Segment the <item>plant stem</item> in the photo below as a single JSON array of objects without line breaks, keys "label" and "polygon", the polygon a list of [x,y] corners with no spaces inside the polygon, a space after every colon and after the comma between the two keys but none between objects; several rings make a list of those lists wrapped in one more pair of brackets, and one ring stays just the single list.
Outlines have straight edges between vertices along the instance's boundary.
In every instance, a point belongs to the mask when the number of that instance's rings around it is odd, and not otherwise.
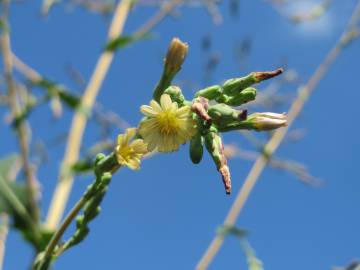
[{"label": "plant stem", "polygon": [[62,223],[51,239],[45,250],[44,258],[51,258],[52,255],[57,244],[60,240],[66,230],[73,220],[77,215],[83,207],[87,201],[86,197],[81,197],[80,199],[74,206],[70,211],[68,215],[67,215]]},{"label": "plant stem", "polygon": [[7,214],[5,213],[1,213],[0,216],[0,270],[4,269],[3,268],[4,259],[6,243],[6,239],[9,229],[9,218]]},{"label": "plant stem", "polygon": [[[55,229],[58,225],[63,215],[73,183],[74,177],[68,173],[61,172],[60,174],[58,183],[55,189],[53,197],[50,205],[46,222],[46,227],[50,229]],[[114,53],[110,51],[104,51],[100,56],[90,80],[82,98],[81,103],[83,108],[90,112],[93,106],[100,88],[114,57]],[[62,170],[69,168],[78,160],[81,144],[85,129],[87,120],[87,116],[81,111],[76,111],[73,118],[68,139],[64,158],[62,164]],[[131,0],[121,0],[117,6],[115,12],[108,34],[108,40],[111,40],[121,35],[122,31],[133,1]]]},{"label": "plant stem", "polygon": [[[93,195],[96,191],[98,187],[97,182],[101,178],[102,174],[101,172],[108,172],[115,173],[121,166],[117,162],[116,157],[113,152],[96,165],[97,167],[95,173],[97,174],[97,178],[90,187],[78,201],[70,211],[58,228],[55,232],[48,244],[44,252],[44,256],[41,258],[42,262],[37,269],[47,269],[49,263],[51,263],[51,260],[58,243],[62,237],[66,230],[77,215]],[[63,253],[61,252],[56,256],[59,256]]]},{"label": "plant stem", "polygon": [[[292,104],[288,114],[288,126],[277,130],[266,144],[264,149],[265,155],[261,155],[256,161],[249,173],[226,217],[223,223],[226,226],[234,226],[234,225],[250,194],[267,164],[271,155],[275,152],[280,145],[290,127],[302,110],[306,102],[321,80],[329,69],[331,65],[346,45],[350,42],[349,37],[352,29],[359,20],[360,18],[360,1],[359,1],[352,15],[349,23],[345,30],[333,47],[308,81],[307,84],[299,89],[298,96]],[[216,235],[208,247],[206,251],[198,263],[196,267],[197,270],[206,270],[220,249],[224,241],[224,236],[220,235]]]},{"label": "plant stem", "polygon": [[[36,194],[37,190],[36,186],[36,181],[33,176],[33,172],[28,158],[29,152],[28,145],[27,128],[27,124],[23,119],[19,124],[16,129],[18,136],[18,141],[25,175],[26,179],[26,184],[28,191],[30,200],[31,214],[32,217],[37,224],[40,220],[40,212],[37,203]],[[1,49],[3,57],[3,61],[5,74],[6,83],[8,88],[8,92],[9,104],[12,115],[14,119],[21,113],[21,109],[17,99],[17,92],[15,82],[14,82],[12,73],[13,69],[11,46],[10,38],[8,30],[4,30],[1,37]],[[2,17],[3,22],[8,23],[9,5],[9,0],[4,0],[2,7],[3,10]]]}]

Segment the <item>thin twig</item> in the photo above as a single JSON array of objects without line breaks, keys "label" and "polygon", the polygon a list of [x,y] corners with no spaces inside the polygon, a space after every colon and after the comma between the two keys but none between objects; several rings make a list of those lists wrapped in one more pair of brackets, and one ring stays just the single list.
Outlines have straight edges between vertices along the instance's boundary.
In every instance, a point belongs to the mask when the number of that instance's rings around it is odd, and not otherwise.
[{"label": "thin twig", "polygon": [[110,154],[110,155],[103,159],[103,163],[101,165],[98,163],[94,166],[98,166],[95,170],[96,178],[92,184],[88,187],[82,197],[78,200],[55,232],[45,249],[44,254],[38,263],[35,259],[34,265],[39,264],[35,269],[48,269],[49,263],[50,265],[54,257],[52,256],[59,257],[64,250],[60,249],[54,255],[54,252],[58,246],[57,245],[60,240],[71,223],[82,209],[96,194],[99,190],[104,174],[103,173],[107,172],[111,175],[121,168],[121,165],[119,165],[116,158],[114,154]]},{"label": "thin twig", "polygon": [[52,255],[56,247],[57,243],[58,243],[68,227],[80,211],[84,206],[88,199],[84,197],[81,197],[79,201],[76,203],[59,227],[51,239],[45,250],[44,257],[45,258],[50,258]]},{"label": "thin twig", "polygon": [[[82,140],[87,121],[87,117],[83,111],[77,111],[74,115],[71,126],[64,158],[62,164],[62,171],[51,202],[46,222],[46,226],[50,229],[55,229],[58,225],[63,215],[73,183],[74,177],[67,172],[63,172],[78,160]],[[83,107],[88,111],[91,111],[100,88],[114,57],[114,52],[110,51],[104,51],[99,58],[97,64],[82,98],[81,103]],[[108,34],[108,40],[111,40],[121,35],[122,31],[133,1],[131,0],[121,0],[117,6],[115,12]]]},{"label": "thin twig", "polygon": [[[17,127],[18,141],[25,175],[26,179],[26,185],[28,190],[31,210],[31,214],[36,224],[40,221],[40,214],[39,209],[37,205],[37,201],[36,197],[37,187],[36,181],[33,175],[32,169],[29,160],[29,150],[28,146],[29,140],[27,134],[27,124],[25,121],[21,121]],[[2,50],[4,69],[6,82],[8,87],[8,92],[9,104],[12,115],[15,119],[21,112],[21,109],[17,99],[17,91],[15,83],[13,79],[13,68],[11,46],[9,33],[6,29],[1,36],[1,52]],[[3,10],[2,17],[3,22],[7,23],[8,19],[9,7],[9,0],[4,0],[2,7]]]},{"label": "thin twig", "polygon": [[24,75],[30,82],[35,84],[38,83],[43,79],[41,75],[36,71],[32,68],[26,64],[12,52],[12,55],[11,55],[13,63],[15,69]]},{"label": "thin twig", "polygon": [[[264,151],[267,154],[259,156],[249,173],[233,204],[230,209],[227,216],[224,221],[224,226],[233,227],[242,209],[258,179],[268,162],[268,157],[272,155],[280,145],[291,125],[302,110],[306,102],[318,84],[342,50],[349,42],[349,35],[360,18],[360,1],[359,1],[351,17],[349,24],[332,49],[328,53],[323,61],[309,80],[306,85],[300,88],[298,95],[291,107],[288,114],[288,126],[277,130],[270,139],[266,145]],[[224,235],[216,235],[208,247],[206,251],[198,263],[196,267],[197,270],[203,270],[207,269],[224,242]]]},{"label": "thin twig", "polygon": [[7,214],[5,213],[1,213],[0,216],[0,270],[4,269],[3,268],[4,259],[6,243],[6,238],[8,233],[9,227],[9,218]]},{"label": "thin twig", "polygon": [[139,37],[143,36],[149,32],[165,18],[169,13],[173,11],[174,8],[184,2],[184,0],[172,0],[172,1],[164,3],[161,7],[159,11],[153,16],[142,26],[136,31],[135,36]]}]

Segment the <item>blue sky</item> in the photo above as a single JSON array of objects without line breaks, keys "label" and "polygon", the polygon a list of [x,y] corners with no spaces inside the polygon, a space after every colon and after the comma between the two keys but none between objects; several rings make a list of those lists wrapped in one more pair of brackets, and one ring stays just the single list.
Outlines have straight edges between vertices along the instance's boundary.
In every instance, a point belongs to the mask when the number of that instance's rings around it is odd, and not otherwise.
[{"label": "blue sky", "polygon": [[[306,135],[300,142],[283,144],[277,153],[278,157],[295,160],[306,164],[312,174],[324,180],[324,186],[315,188],[302,184],[294,175],[269,168],[265,170],[236,225],[250,231],[249,240],[266,269],[324,269],[348,264],[352,259],[360,257],[360,219],[358,213],[360,202],[359,162],[360,132],[356,118],[360,112],[358,102],[360,95],[356,64],[360,58],[360,41],[356,41],[341,54],[317,88],[293,127],[306,129]],[[156,156],[143,162],[141,170],[136,172],[124,169],[114,176],[100,216],[91,225],[91,232],[85,242],[66,253],[57,261],[54,269],[173,269],[193,269],[225,216],[253,163],[236,158],[230,161],[234,193],[227,197],[214,165],[207,154],[199,166],[190,162],[187,146],[183,146],[179,152]],[[221,25],[214,25],[204,8],[182,8],[179,19],[167,18],[154,30],[155,38],[137,43],[118,52],[100,92],[99,100],[107,110],[115,112],[133,126],[140,119],[139,106],[149,102],[153,87],[160,75],[162,67],[162,57],[172,37],[177,36],[189,43],[190,50],[182,70],[177,78],[178,82],[193,82],[184,86],[184,94],[189,98],[203,83],[206,54],[201,48],[202,38],[206,35],[212,39],[211,51],[220,55],[220,61],[209,80],[211,84],[220,83],[229,78],[243,75],[254,70],[269,70],[285,64],[287,69],[295,69],[303,82],[311,75],[342,32],[356,2],[352,0],[334,2],[326,16],[313,24],[293,25],[280,15],[265,1],[240,1],[239,18],[232,18],[229,14],[227,0],[220,5],[224,20]],[[39,16],[40,2],[12,3],[11,14],[12,49],[23,60],[42,74],[81,94],[82,88],[69,79],[66,69],[71,64],[88,80],[104,43],[109,20],[78,8],[69,12],[64,4],[55,7],[47,19]],[[50,153],[50,160],[38,171],[43,190],[42,210],[45,215],[57,178],[64,145],[52,145],[50,141],[69,127],[71,114],[67,110],[60,120],[54,121],[46,104],[33,113],[29,119],[33,127],[32,141],[43,139]],[[17,233],[13,232],[8,237],[5,264],[5,270],[26,269],[33,254]],[[237,240],[229,236],[210,269],[245,269],[246,261]],[[131,33],[156,11],[150,7],[138,7],[131,14],[125,28],[125,33]],[[5,156],[18,148],[13,134],[2,120],[0,156]],[[245,66],[239,66],[234,55],[234,44],[251,37],[252,47]],[[92,178],[82,177],[77,180],[71,196],[69,208],[79,197]],[[224,140],[245,149],[255,149],[242,136],[235,132],[224,136]],[[83,143],[86,147],[98,140],[100,135],[95,123],[90,121]],[[297,86],[289,85],[280,90],[285,94],[295,96]],[[258,86],[260,91],[266,87],[265,83]],[[114,130],[113,138],[121,131]],[[1,107],[1,117],[6,111]]]}]

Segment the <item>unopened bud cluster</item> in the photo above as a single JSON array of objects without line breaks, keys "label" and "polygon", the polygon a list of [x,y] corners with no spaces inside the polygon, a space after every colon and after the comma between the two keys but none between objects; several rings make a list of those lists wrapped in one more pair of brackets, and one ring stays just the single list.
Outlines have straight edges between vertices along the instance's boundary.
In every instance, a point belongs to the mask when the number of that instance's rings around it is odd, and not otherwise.
[{"label": "unopened bud cluster", "polygon": [[235,130],[246,129],[260,131],[266,131],[275,129],[286,125],[286,115],[274,113],[256,113],[249,115],[247,110],[235,108],[256,99],[257,90],[252,86],[255,84],[278,75],[282,73],[282,68],[277,70],[268,72],[254,72],[244,77],[229,79],[222,85],[214,85],[198,91],[191,103],[192,109],[194,113],[194,117],[197,121],[197,134],[190,140],[190,156],[193,163],[199,163],[202,158],[204,145],[215,163],[218,170],[222,177],[226,193],[230,195],[231,187],[230,172],[228,166],[220,133]]}]

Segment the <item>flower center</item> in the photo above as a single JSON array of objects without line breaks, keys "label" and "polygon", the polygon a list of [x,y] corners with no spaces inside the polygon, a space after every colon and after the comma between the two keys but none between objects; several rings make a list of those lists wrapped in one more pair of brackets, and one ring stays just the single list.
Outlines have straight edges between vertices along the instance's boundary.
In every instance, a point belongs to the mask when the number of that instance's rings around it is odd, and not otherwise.
[{"label": "flower center", "polygon": [[161,133],[168,135],[168,134],[172,133],[177,130],[178,126],[176,114],[170,111],[165,111],[160,113],[156,116]]},{"label": "flower center", "polygon": [[119,153],[125,161],[129,161],[129,159],[131,159],[134,153],[134,151],[131,147],[127,146],[126,146],[122,148],[121,148],[119,152]]}]

